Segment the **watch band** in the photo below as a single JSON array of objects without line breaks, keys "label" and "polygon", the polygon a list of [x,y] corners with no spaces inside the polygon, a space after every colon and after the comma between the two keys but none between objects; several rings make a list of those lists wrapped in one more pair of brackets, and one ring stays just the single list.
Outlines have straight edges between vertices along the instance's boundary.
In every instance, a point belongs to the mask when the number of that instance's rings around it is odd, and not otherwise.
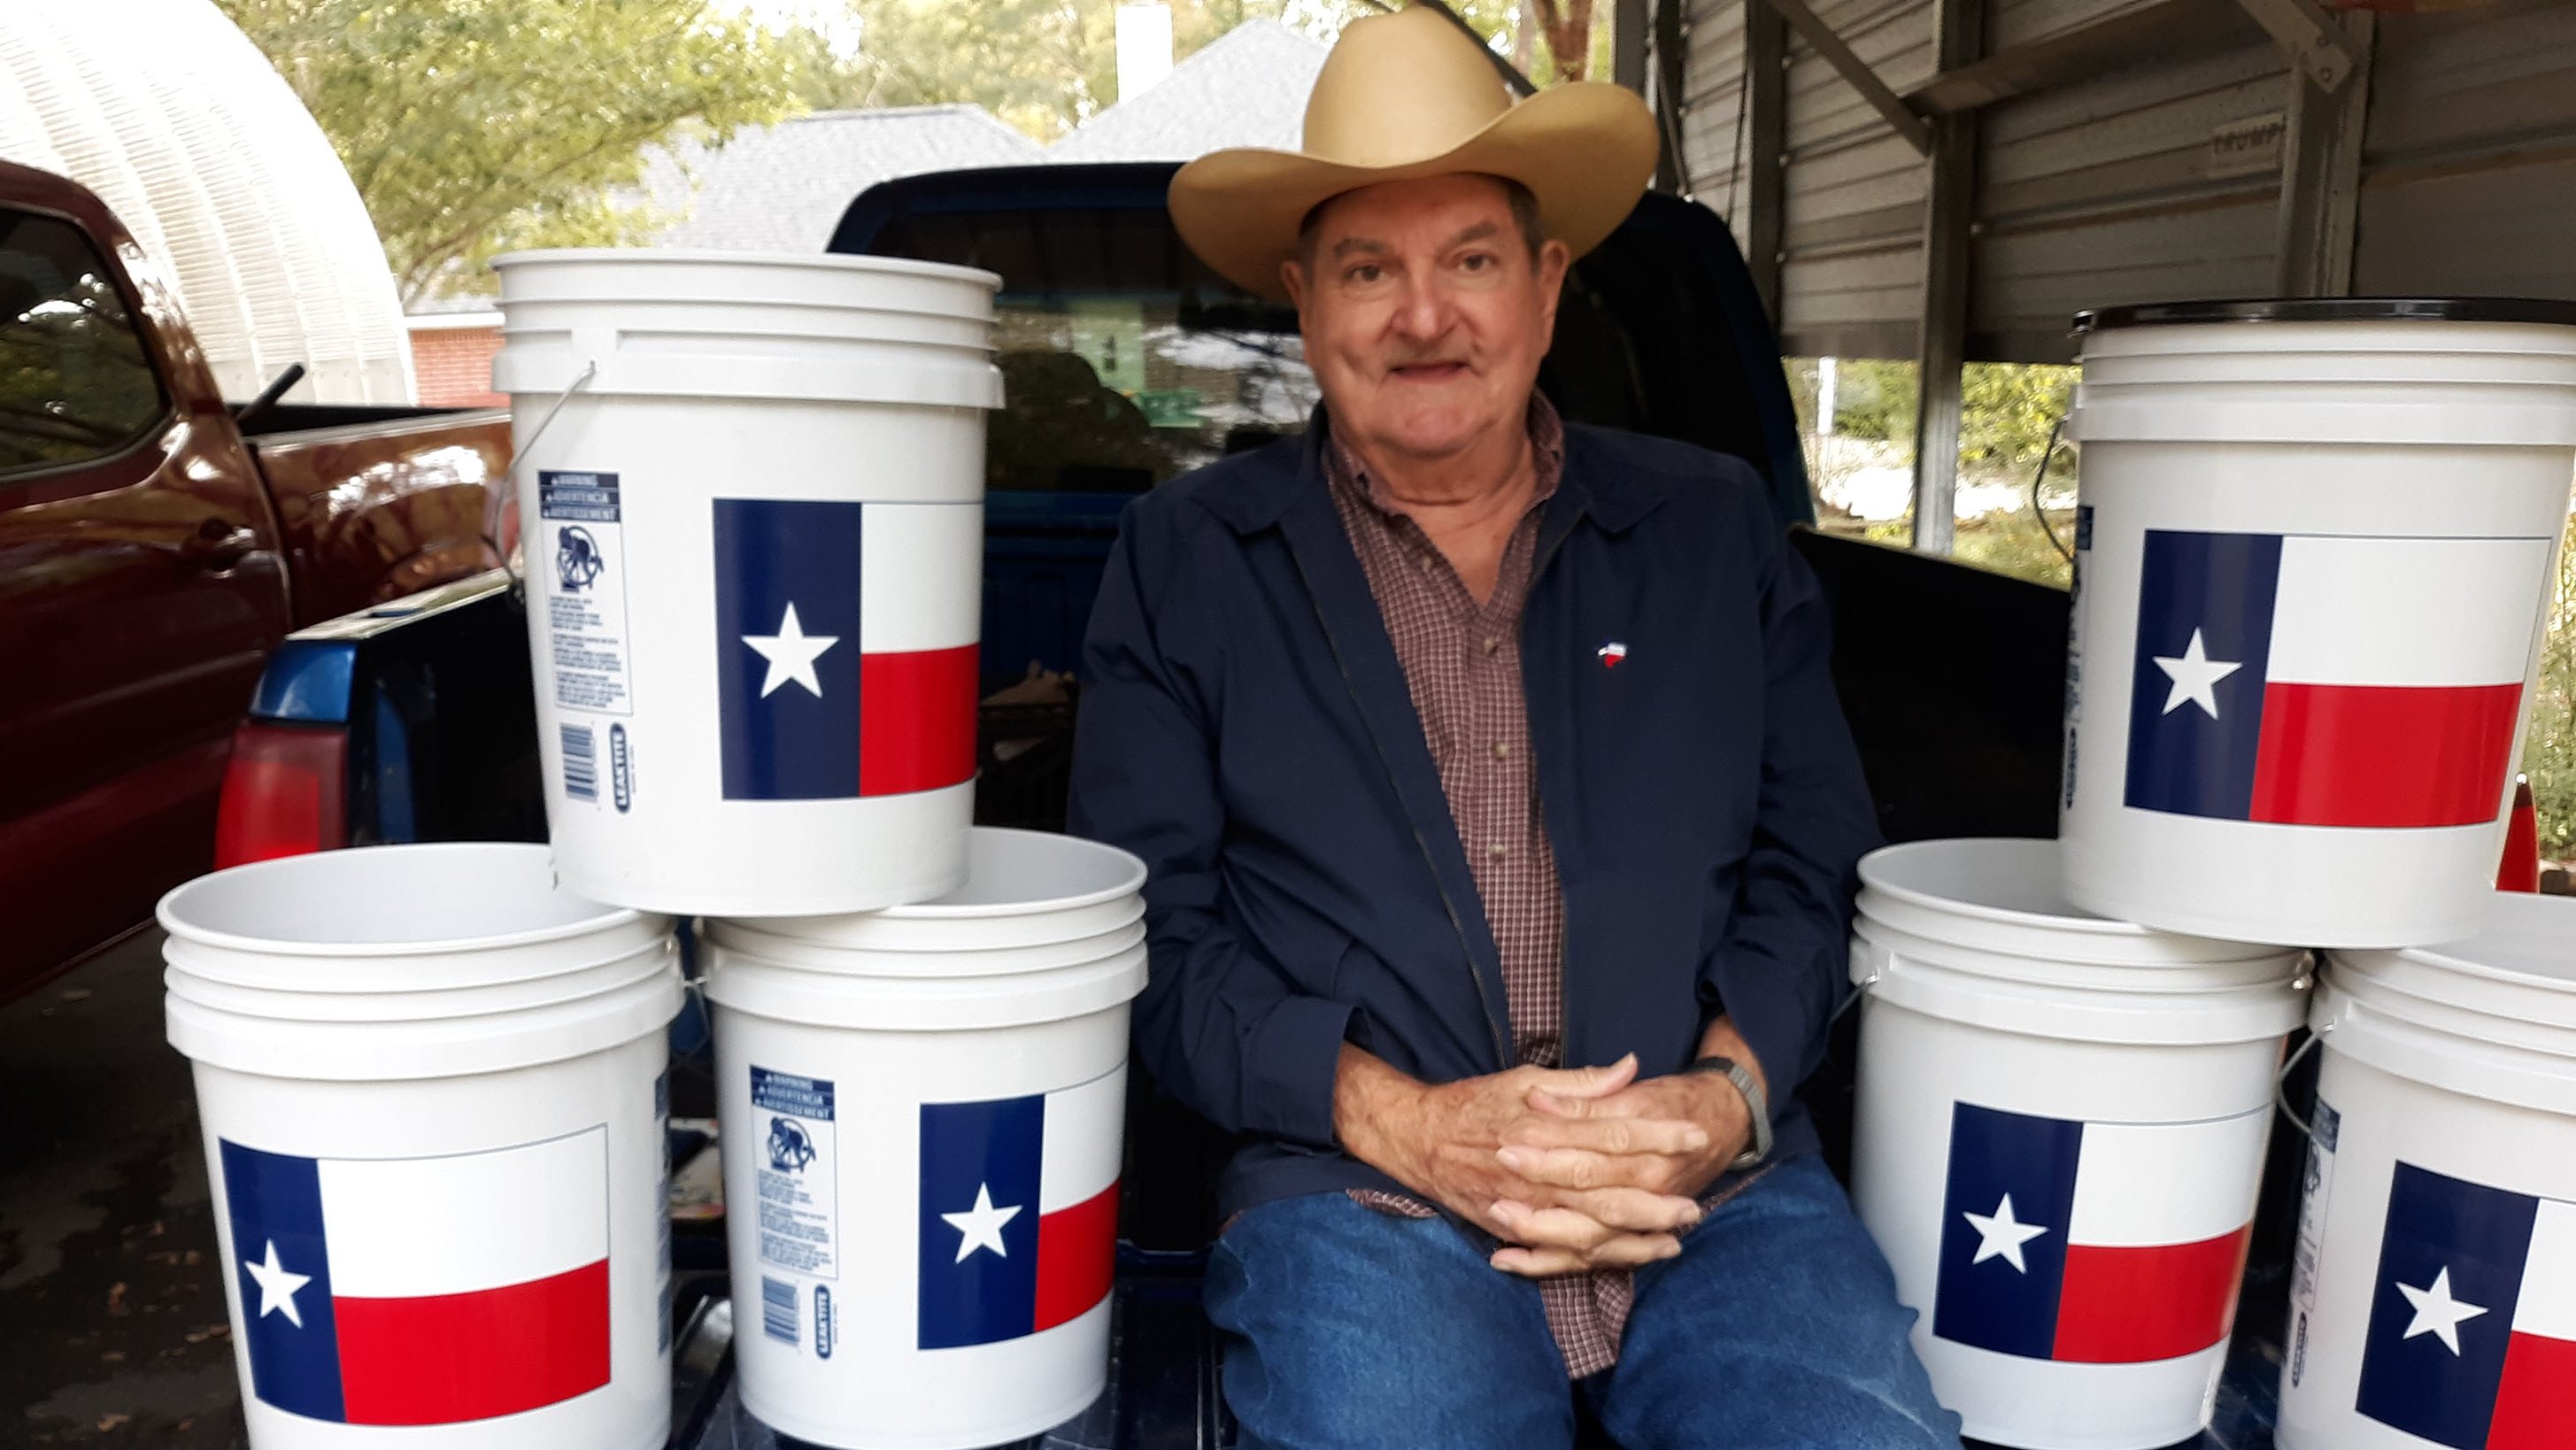
[{"label": "watch band", "polygon": [[1690,1072],[1722,1075],[1736,1087],[1747,1105],[1750,1119],[1750,1146],[1728,1164],[1729,1171],[1742,1171],[1760,1164],[1770,1156],[1774,1145],[1773,1129],[1769,1119],[1766,1096],[1758,1082],[1742,1064],[1727,1056],[1715,1055],[1697,1059],[1684,1070]]}]

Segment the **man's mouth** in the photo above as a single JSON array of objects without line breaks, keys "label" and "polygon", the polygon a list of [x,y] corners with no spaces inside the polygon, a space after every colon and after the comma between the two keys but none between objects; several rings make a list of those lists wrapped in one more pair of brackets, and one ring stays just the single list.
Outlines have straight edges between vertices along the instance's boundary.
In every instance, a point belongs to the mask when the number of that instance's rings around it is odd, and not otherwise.
[{"label": "man's mouth", "polygon": [[1464,376],[1470,371],[1469,366],[1461,360],[1437,360],[1397,364],[1389,369],[1390,376],[1404,381],[1420,383],[1445,383]]}]

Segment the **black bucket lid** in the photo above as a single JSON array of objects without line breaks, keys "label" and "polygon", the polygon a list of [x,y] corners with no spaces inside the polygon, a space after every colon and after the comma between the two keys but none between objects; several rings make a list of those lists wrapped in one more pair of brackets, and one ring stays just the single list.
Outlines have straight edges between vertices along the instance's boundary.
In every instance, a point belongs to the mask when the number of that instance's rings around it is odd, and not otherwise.
[{"label": "black bucket lid", "polygon": [[2249,322],[2439,321],[2493,323],[2525,323],[2576,326],[2576,301],[2526,298],[2284,298],[2140,304],[2088,310],[2076,314],[2072,331],[2078,336],[2128,327]]}]

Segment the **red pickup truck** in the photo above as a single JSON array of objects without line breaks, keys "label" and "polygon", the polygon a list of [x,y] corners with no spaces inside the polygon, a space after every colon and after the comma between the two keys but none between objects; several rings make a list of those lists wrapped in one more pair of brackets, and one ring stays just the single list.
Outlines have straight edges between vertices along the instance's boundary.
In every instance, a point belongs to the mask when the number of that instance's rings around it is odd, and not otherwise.
[{"label": "red pickup truck", "polygon": [[506,413],[279,404],[280,385],[247,403],[228,406],[160,273],[95,194],[50,173],[0,163],[0,998],[25,989],[147,918],[158,894],[208,867],[229,745],[268,655],[290,630],[500,565],[505,544],[488,503],[508,472]]}]

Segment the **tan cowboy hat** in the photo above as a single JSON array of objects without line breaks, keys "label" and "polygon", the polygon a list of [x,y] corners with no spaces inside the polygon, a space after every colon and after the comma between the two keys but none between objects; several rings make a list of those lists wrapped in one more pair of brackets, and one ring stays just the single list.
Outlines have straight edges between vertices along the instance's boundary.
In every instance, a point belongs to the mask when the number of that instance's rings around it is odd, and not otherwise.
[{"label": "tan cowboy hat", "polygon": [[1171,183],[1167,204],[1180,235],[1204,262],[1225,278],[1264,297],[1286,298],[1280,267],[1295,257],[1298,227],[1313,208],[1337,194],[1378,183],[1460,173],[1491,174],[1521,183],[1535,196],[1542,229],[1579,257],[1602,241],[1631,211],[1653,175],[1658,153],[1656,126],[1642,99],[1622,86],[1588,82],[1555,86],[1514,104],[1487,51],[1449,19],[1425,6],[1349,23],[1317,76],[1305,115],[1302,153],[1246,148],[1214,152],[1184,166]]}]

